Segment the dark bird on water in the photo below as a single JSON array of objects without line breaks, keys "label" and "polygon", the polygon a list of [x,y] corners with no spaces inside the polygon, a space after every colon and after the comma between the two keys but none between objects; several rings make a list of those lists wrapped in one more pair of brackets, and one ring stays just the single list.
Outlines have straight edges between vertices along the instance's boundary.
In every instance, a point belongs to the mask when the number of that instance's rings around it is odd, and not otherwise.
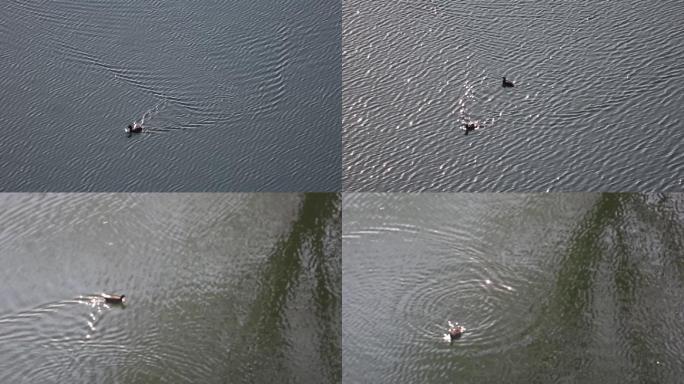
[{"label": "dark bird on water", "polygon": [[479,126],[475,123],[464,123],[465,132],[465,136],[466,135],[470,132],[475,130]]},{"label": "dark bird on water", "polygon": [[458,323],[454,324],[449,321],[448,323],[449,325],[448,333],[452,341],[460,338],[466,330],[466,328],[457,324]]},{"label": "dark bird on water", "polygon": [[505,79],[507,78],[503,77],[502,87],[514,87],[514,83],[511,81]]},{"label": "dark bird on water", "polygon": [[125,295],[111,295],[103,293],[102,292],[101,296],[105,301],[106,303],[115,304],[125,304],[126,300]]},{"label": "dark bird on water", "polygon": [[142,124],[140,124],[136,122],[135,122],[131,125],[130,123],[128,126],[125,131],[130,134],[131,133],[137,133],[142,132],[143,128]]}]

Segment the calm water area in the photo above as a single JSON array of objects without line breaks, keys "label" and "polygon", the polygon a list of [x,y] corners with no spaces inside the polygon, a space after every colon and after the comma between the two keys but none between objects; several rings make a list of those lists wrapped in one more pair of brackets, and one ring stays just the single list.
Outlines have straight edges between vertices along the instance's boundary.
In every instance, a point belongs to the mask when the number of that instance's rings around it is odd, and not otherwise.
[{"label": "calm water area", "polygon": [[[684,195],[595,194],[349,194],[343,199],[343,383],[572,383],[679,383],[684,372],[681,357],[684,352],[684,310],[681,304],[684,299]],[[461,338],[452,342],[444,338],[449,320],[467,328]]]},{"label": "calm water area", "polygon": [[[333,383],[341,381],[341,230],[339,194],[0,194],[0,369],[0,383],[219,383],[232,382]],[[100,292],[126,294],[126,305],[109,304],[97,298]]]}]

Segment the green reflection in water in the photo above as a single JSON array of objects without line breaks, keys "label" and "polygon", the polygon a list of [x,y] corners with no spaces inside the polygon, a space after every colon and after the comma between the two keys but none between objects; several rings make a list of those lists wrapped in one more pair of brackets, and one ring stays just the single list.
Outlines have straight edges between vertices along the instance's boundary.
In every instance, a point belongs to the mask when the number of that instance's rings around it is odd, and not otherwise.
[{"label": "green reflection in water", "polygon": [[[639,382],[662,382],[660,364],[665,358],[666,352],[653,341],[668,338],[656,329],[644,329],[649,317],[643,297],[652,289],[649,279],[653,275],[645,265],[649,258],[663,255],[643,255],[639,242],[654,236],[664,245],[665,251],[679,248],[675,239],[681,238],[681,225],[675,218],[658,215],[658,207],[648,202],[647,195],[606,193],[601,194],[594,207],[579,224],[567,247],[567,254],[561,259],[554,285],[536,322],[545,331],[529,346],[528,353],[539,363],[536,380],[555,382],[570,377],[588,382],[611,378],[611,372],[600,373],[598,378],[592,366],[614,364],[615,373],[622,368],[629,370],[629,377],[637,378]],[[607,351],[589,353],[590,347],[598,345],[608,339],[615,340],[617,355]],[[662,195],[661,204],[667,204],[667,197]],[[639,231],[645,232],[643,239],[638,236]],[[682,258],[676,257],[678,267]]]},{"label": "green reflection in water", "polygon": [[[285,352],[297,343],[286,336],[288,327],[297,321],[307,321],[301,318],[293,319],[287,317],[289,303],[297,303],[298,310],[313,311],[315,326],[308,331],[309,335],[304,344],[308,344],[318,352],[324,377],[318,378],[316,382],[339,382],[341,377],[341,233],[340,195],[327,193],[306,193],[303,198],[299,213],[289,232],[276,246],[257,278],[260,283],[255,302],[251,307],[243,334],[246,343],[251,343],[251,353],[246,361],[250,366],[249,370],[256,380],[272,379],[265,373],[277,371],[282,374],[281,378],[298,376],[291,367],[292,356]],[[270,354],[279,358],[263,360]],[[305,365],[302,370],[316,370]],[[308,308],[304,303],[311,303],[314,308]],[[310,297],[297,297],[303,295]]]},{"label": "green reflection in water", "polygon": [[[536,372],[543,372],[542,377],[556,380],[565,375],[564,369],[569,369],[575,372],[583,365],[590,356],[583,353],[590,341],[592,318],[585,315],[590,308],[593,298],[591,292],[598,264],[602,256],[602,249],[599,243],[604,229],[615,221],[619,213],[620,195],[606,194],[600,196],[595,206],[578,226],[576,233],[570,241],[566,256],[561,260],[554,286],[538,319],[539,323],[546,327],[553,325],[552,331],[548,331],[541,337],[537,337],[528,351],[538,358],[541,366]],[[574,346],[569,347],[568,342]]]}]

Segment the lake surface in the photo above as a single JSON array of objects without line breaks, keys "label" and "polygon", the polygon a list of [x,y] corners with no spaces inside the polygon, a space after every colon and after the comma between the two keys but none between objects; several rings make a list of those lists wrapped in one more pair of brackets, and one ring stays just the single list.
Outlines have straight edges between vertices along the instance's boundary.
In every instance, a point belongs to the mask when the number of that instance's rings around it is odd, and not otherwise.
[{"label": "lake surface", "polygon": [[[339,195],[331,194],[0,194],[0,322],[0,383],[208,383],[241,382],[333,383],[341,381],[341,231]],[[106,304],[92,296],[103,292],[125,294],[128,301],[125,306]]]},{"label": "lake surface", "polygon": [[[547,2],[466,0],[371,1],[351,0],[343,2],[343,185],[346,191],[626,191],[681,191],[684,186],[684,58],[683,1],[555,1]],[[463,123],[478,121],[482,128],[464,137]],[[502,88],[503,75],[516,84],[514,88]]]},{"label": "lake surface", "polygon": [[[340,191],[341,155],[341,3],[328,1],[204,1],[200,2],[156,1],[11,1],[5,3],[0,18],[0,126],[3,138],[0,142],[2,191],[246,191]],[[143,121],[147,131],[128,138],[124,130],[129,123]]]},{"label": "lake surface", "polygon": [[[343,383],[488,383],[492,382],[523,383],[679,383],[684,372],[681,357],[684,350],[684,308],[684,195],[588,194],[423,194],[419,195],[349,194],[343,199]],[[464,336],[453,342],[444,339],[449,319],[467,328]]]}]

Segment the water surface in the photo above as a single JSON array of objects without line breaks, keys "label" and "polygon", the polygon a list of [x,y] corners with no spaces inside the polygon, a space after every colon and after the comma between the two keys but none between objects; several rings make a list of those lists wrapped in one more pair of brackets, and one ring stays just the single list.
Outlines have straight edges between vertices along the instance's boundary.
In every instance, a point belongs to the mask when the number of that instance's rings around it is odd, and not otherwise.
[{"label": "water surface", "polygon": [[[343,184],[346,191],[606,191],[681,191],[684,185],[684,108],[684,31],[681,27],[684,4],[680,1],[542,1],[496,1],[470,0],[462,3],[443,0],[393,1],[369,1],[351,0],[343,2]],[[477,121],[484,127],[464,137],[463,123]],[[501,88],[503,75],[515,82],[515,88]]]},{"label": "water surface", "polygon": [[[212,1],[192,2],[131,0],[115,2],[62,0],[58,1],[9,0],[4,6],[0,19],[0,99],[1,159],[0,178],[3,191],[289,191],[338,191],[340,186],[340,4],[327,1]],[[133,121],[144,122],[147,132],[128,138],[123,129]]]},{"label": "water surface", "polygon": [[[350,194],[343,201],[343,383],[453,383],[500,382],[504,376],[509,383],[646,383],[679,383],[684,370],[681,361],[684,343],[682,299],[684,295],[684,195],[588,194],[553,194],[525,195],[503,194],[427,194],[415,195]],[[451,342],[444,339],[449,319],[467,328],[461,339]]]},{"label": "water surface", "polygon": [[[184,383],[263,382],[332,383],[340,381],[341,234],[338,195],[331,194],[5,194],[0,195],[0,280],[0,381],[10,383]],[[108,305],[92,298],[101,292],[124,293],[128,300],[126,306]]]}]

